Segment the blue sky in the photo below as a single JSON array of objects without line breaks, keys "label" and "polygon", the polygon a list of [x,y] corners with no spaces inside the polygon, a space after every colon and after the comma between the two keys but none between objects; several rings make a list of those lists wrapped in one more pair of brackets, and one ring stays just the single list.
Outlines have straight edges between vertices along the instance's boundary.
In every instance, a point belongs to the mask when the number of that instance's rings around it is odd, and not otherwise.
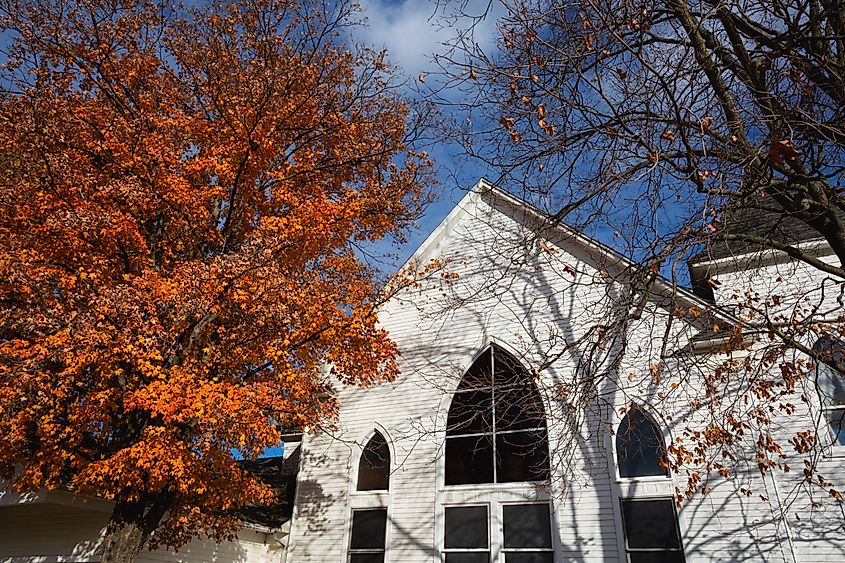
[{"label": "blue sky", "polygon": [[[413,84],[419,75],[434,70],[433,55],[443,49],[443,43],[454,36],[455,31],[443,23],[461,26],[467,23],[447,17],[443,12],[437,12],[434,0],[360,0],[367,25],[359,30],[356,39],[377,49],[387,49],[390,62],[398,67],[400,78],[407,82],[407,96],[413,96]],[[396,253],[396,259],[387,263],[383,269],[390,270],[391,266],[403,263],[442,220],[466,192],[483,176],[492,179],[493,172],[458,157],[461,147],[440,142],[424,148],[435,161],[439,183],[436,187],[437,200],[428,207],[417,229],[409,234],[407,242],[398,247],[391,248],[387,245],[377,245],[375,249]],[[491,46],[495,40],[495,18],[488,18],[476,27],[476,38],[483,47]],[[487,0],[470,0],[466,8],[468,14],[480,13],[487,5]]]}]

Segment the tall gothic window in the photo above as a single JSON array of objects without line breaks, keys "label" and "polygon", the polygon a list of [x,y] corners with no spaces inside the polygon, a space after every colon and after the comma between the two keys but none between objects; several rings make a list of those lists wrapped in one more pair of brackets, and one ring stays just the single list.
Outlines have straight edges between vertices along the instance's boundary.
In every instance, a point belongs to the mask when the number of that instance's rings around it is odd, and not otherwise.
[{"label": "tall gothic window", "polygon": [[531,376],[515,358],[497,346],[492,346],[480,355],[463,377],[453,398],[447,421],[445,460],[445,483],[449,485],[535,481],[543,481],[549,478],[549,454],[546,421],[541,397]]},{"label": "tall gothic window", "polygon": [[668,476],[668,468],[661,464],[661,459],[665,452],[665,446],[659,428],[636,407],[631,407],[619,426],[616,436],[616,451],[620,478],[629,478],[655,476]]},{"label": "tall gothic window", "polygon": [[845,446],[845,344],[841,341],[824,336],[815,343],[813,350],[818,357],[816,372],[816,382],[819,393],[826,422],[830,429],[833,439],[833,445]]},{"label": "tall gothic window", "polygon": [[375,431],[362,452],[359,466],[357,486],[357,491],[382,490],[389,490],[390,461],[390,451],[386,440],[380,432]]}]

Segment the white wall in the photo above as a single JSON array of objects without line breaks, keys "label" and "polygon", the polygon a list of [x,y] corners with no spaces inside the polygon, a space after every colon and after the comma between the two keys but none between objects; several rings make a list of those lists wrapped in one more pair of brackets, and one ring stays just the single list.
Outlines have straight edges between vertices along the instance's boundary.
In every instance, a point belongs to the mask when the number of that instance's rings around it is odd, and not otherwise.
[{"label": "white wall", "polygon": [[[661,416],[687,407],[676,395],[661,396],[651,379],[650,362],[662,362],[655,344],[663,340],[667,308],[649,306],[642,320],[629,326],[628,348],[631,352],[620,367],[585,386],[579,366],[591,342],[575,345],[588,326],[625,312],[613,309],[625,287],[612,282],[620,266],[594,249],[584,248],[560,236],[533,242],[527,260],[514,241],[526,240],[517,223],[470,196],[461,203],[469,213],[453,213],[418,258],[449,258],[448,270],[461,276],[452,284],[436,278],[390,302],[380,318],[400,348],[401,377],[395,382],[368,388],[343,388],[338,391],[341,407],[337,429],[307,437],[293,532],[292,560],[299,562],[343,561],[349,540],[348,520],[352,508],[381,501],[353,490],[358,455],[373,427],[379,427],[394,446],[394,472],[388,497],[388,558],[391,562],[439,562],[443,503],[550,497],[557,524],[556,561],[614,561],[623,556],[618,499],[633,492],[665,496],[687,483],[685,475],[663,483],[635,483],[616,480],[609,431],[619,420],[613,412],[633,399],[652,405]],[[571,345],[571,349],[541,372],[540,388],[546,399],[554,474],[549,490],[537,491],[529,486],[502,485],[442,487],[444,424],[451,393],[477,353],[492,341],[504,346],[532,368]],[[737,494],[744,476],[713,482],[711,495],[683,506],[680,517],[688,561],[786,561],[784,535],[773,518],[770,502]],[[703,326],[676,319],[669,338],[677,348]]]},{"label": "white wall", "polygon": [[[111,512],[95,507],[79,507],[59,493],[61,503],[49,502],[38,502],[0,506],[0,563],[76,563],[101,561],[102,537]],[[171,563],[208,563],[212,562],[229,563],[282,563],[284,554],[270,534],[244,529],[239,533],[236,541],[218,544],[208,540],[196,540],[184,546],[177,552],[163,550],[153,552],[143,551],[136,562],[140,563],[164,562]]]}]

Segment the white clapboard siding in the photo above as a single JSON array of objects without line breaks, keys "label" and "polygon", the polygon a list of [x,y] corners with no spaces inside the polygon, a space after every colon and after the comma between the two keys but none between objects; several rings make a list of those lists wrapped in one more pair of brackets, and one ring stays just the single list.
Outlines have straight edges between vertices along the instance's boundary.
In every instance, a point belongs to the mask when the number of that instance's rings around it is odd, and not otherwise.
[{"label": "white clapboard siding", "polygon": [[[99,507],[82,507],[72,504],[72,497],[54,493],[62,503],[40,502],[0,506],[0,563],[70,563],[99,562],[102,549],[102,538],[111,512]],[[156,551],[143,551],[136,561],[140,563],[284,563],[283,549],[272,534],[245,529],[239,533],[236,541],[217,543],[210,540],[196,540],[184,546],[177,552],[164,549]]]},{"label": "white clapboard siding", "polygon": [[[634,401],[651,409],[665,425],[666,440],[680,434],[685,424],[704,423],[688,410],[690,398],[696,396],[706,369],[692,370],[672,357],[698,332],[719,329],[691,317],[675,318],[667,333],[666,321],[678,303],[668,299],[666,291],[658,288],[639,319],[628,323],[628,350],[612,381],[595,381],[596,401],[573,415],[577,429],[566,422],[567,400],[558,393],[560,386],[577,380],[580,357],[577,346],[540,373],[540,388],[549,414],[553,477],[548,490],[537,492],[520,484],[450,487],[442,486],[444,424],[450,397],[463,373],[482,348],[494,341],[520,357],[526,365],[579,339],[592,324],[607,319],[610,304],[626,290],[618,278],[623,266],[616,255],[572,233],[544,231],[542,237],[525,236],[531,214],[506,195],[483,187],[468,194],[414,256],[420,266],[435,258],[443,261],[456,280],[430,279],[392,299],[380,313],[381,322],[399,346],[401,375],[396,382],[365,388],[339,386],[340,418],[332,433],[315,433],[306,439],[294,522],[291,557],[296,562],[345,561],[352,508],[383,505],[388,507],[387,559],[392,562],[441,562],[442,506],[484,501],[492,490],[499,500],[549,499],[553,508],[555,561],[625,561],[619,500],[634,494],[666,497],[687,484],[685,474],[666,479],[622,480],[616,477],[612,432],[622,416],[616,411]],[[773,475],[762,481],[755,470],[709,481],[710,493],[683,504],[678,511],[687,562],[744,561],[843,561],[844,533],[831,527],[842,524],[841,510],[819,514],[806,506],[789,505],[788,510],[799,515],[800,522],[784,520],[783,491],[800,481],[800,467],[791,476]],[[390,494],[356,493],[353,487],[361,448],[375,427],[388,438],[394,451]],[[740,291],[748,275],[732,270],[721,275],[719,302],[726,303],[724,292]],[[796,291],[816,284],[813,272],[787,265]],[[813,414],[800,412],[782,421],[784,432],[793,432]],[[845,457],[832,457],[820,465],[842,477]],[[662,394],[652,380],[654,363],[659,364],[663,388],[678,388],[675,394]],[[682,293],[680,306],[704,309],[707,305]],[[771,282],[783,273],[759,263],[760,274]],[[724,357],[700,355],[691,360],[714,365]],[[518,245],[526,240],[534,247],[527,255]],[[754,495],[739,491],[754,481]],[[659,349],[667,336],[668,344],[661,359]],[[770,287],[752,280],[758,290]]]}]

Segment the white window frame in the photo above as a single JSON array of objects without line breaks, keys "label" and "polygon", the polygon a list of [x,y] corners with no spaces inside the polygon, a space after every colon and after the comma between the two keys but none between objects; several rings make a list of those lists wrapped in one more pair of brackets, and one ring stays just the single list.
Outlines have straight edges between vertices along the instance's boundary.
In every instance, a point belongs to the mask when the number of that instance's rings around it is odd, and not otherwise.
[{"label": "white window frame", "polygon": [[[384,558],[385,563],[390,562],[392,528],[391,524],[392,504],[392,496],[389,491],[394,487],[395,468],[393,462],[396,458],[393,441],[389,432],[379,423],[375,423],[368,431],[366,435],[356,444],[352,455],[347,492],[348,497],[347,518],[343,538],[343,561],[349,563],[351,554],[359,552],[351,550],[351,540],[353,516],[353,512],[358,510],[383,509],[387,511],[387,517],[385,533]],[[380,433],[387,443],[390,454],[390,489],[384,490],[357,490],[359,468],[364,449],[376,432]]]},{"label": "white window frame", "polygon": [[[445,562],[447,553],[488,552],[490,562],[503,562],[505,553],[532,552],[547,552],[553,554],[553,560],[557,561],[557,556],[560,552],[560,539],[557,527],[556,506],[548,491],[539,491],[535,488],[529,489],[523,486],[520,490],[478,491],[466,491],[462,494],[452,491],[441,491],[435,520],[436,532],[436,545],[440,556],[439,561]],[[549,506],[549,530],[551,541],[551,548],[504,548],[504,505],[526,505],[528,504],[540,504]],[[454,548],[446,549],[445,544],[445,512],[447,508],[460,508],[484,505],[488,510],[488,542],[489,550]]]},{"label": "white window frame", "polygon": [[[552,554],[552,560],[555,561],[555,553],[556,555],[554,526],[555,522],[553,504],[549,501],[526,500],[522,501],[516,500],[508,500],[499,503],[500,518],[499,518],[501,533],[501,548],[500,552],[504,555],[508,553],[536,553],[540,552]],[[541,505],[548,506],[549,510],[549,522],[550,546],[547,548],[507,548],[504,544],[504,528],[505,524],[504,513],[504,506],[523,506],[525,505]],[[508,559],[505,556],[504,560]]]},{"label": "white window frame", "polygon": [[619,414],[618,410],[616,411],[618,420],[616,420],[614,428],[614,433],[611,437],[612,441],[612,466],[614,469],[614,476],[618,481],[629,482],[652,481],[664,481],[671,480],[673,476],[672,468],[667,468],[667,474],[642,476],[636,477],[622,477],[620,472],[619,455],[617,448],[617,436],[622,423],[629,414],[631,410],[632,406],[636,405],[636,409],[640,411],[647,420],[656,426],[660,437],[663,442],[664,451],[669,438],[664,432],[662,426],[652,417],[648,411],[643,409],[635,403],[632,403],[627,406],[624,414]]},{"label": "white window frame", "polygon": [[[630,555],[632,552],[637,553],[680,553],[684,561],[687,561],[686,552],[684,546],[683,535],[681,529],[680,516],[674,502],[674,496],[641,496],[631,497],[621,497],[617,499],[618,509],[619,513],[622,518],[622,533],[624,553],[624,558],[620,561],[630,562]],[[628,543],[628,538],[624,523],[624,512],[622,506],[624,502],[629,501],[633,502],[642,501],[654,501],[657,500],[670,502],[673,507],[675,530],[681,548],[656,548],[652,549],[644,548],[629,548]]]},{"label": "white window frame", "polygon": [[[548,480],[505,482],[499,482],[496,465],[497,447],[497,437],[509,434],[536,432],[542,432],[545,438],[548,457],[551,457],[548,422],[548,410],[542,395],[537,387],[536,382],[531,382],[538,394],[543,412],[543,420],[546,425],[522,429],[510,430],[497,430],[496,425],[496,393],[495,380],[491,379],[491,398],[492,402],[491,419],[491,432],[483,432],[450,434],[447,429],[443,433],[443,452],[439,482],[440,486],[445,486],[450,488],[469,487],[511,486],[526,483],[537,485],[547,484]],[[446,449],[447,440],[458,438],[478,438],[488,436],[492,439],[492,481],[488,483],[477,483],[445,485]],[[492,348],[497,347],[515,359],[524,370],[524,364],[509,349],[498,342],[491,340],[481,348],[481,352],[475,355],[462,372],[455,388],[449,396],[445,411],[444,420],[448,421],[449,414],[456,394],[466,392],[458,389],[467,372],[483,354],[490,354],[491,360],[491,377],[495,370],[495,354]],[[551,480],[551,459],[546,460],[549,478]]]},{"label": "white window frame", "polygon": [[[832,452],[839,456],[845,456],[845,444],[839,443],[831,422],[831,413],[839,413],[843,424],[839,427],[845,432],[845,402],[838,404],[834,403],[832,397],[828,398],[825,390],[820,383],[820,377],[831,377],[826,372],[832,371],[831,367],[814,358],[815,366],[814,372],[815,376],[814,384],[819,403],[820,420],[824,425],[830,442],[821,446],[830,447]],[[823,336],[816,340],[812,351],[817,352],[816,347],[825,340],[835,347],[840,346],[841,354],[845,357],[845,343],[835,337]],[[821,431],[816,433],[820,435]]]},{"label": "white window frame", "polygon": [[[363,506],[350,508],[345,542],[346,552],[344,559],[347,563],[351,562],[352,556],[356,554],[383,554],[383,559],[384,563],[388,563],[389,532],[390,528],[390,512],[387,506],[375,505],[377,506],[368,506]],[[368,548],[364,549],[360,549],[352,548],[352,535],[354,516],[356,512],[370,511],[373,510],[383,510],[385,513],[385,526],[383,542],[383,547],[380,551]]]},{"label": "white window frame", "polygon": [[[642,407],[643,403],[626,397],[625,413],[620,413],[619,408],[613,409],[609,417],[612,422],[613,433],[607,432],[606,443],[611,480],[612,502],[617,541],[617,546],[619,561],[626,562],[630,561],[622,512],[622,500],[651,500],[674,499],[675,489],[675,475],[670,469],[667,474],[624,478],[620,475],[616,445],[616,433],[632,405],[636,405],[646,418],[656,425],[665,446],[671,442],[671,436],[666,433],[665,428],[647,409]],[[686,527],[683,516],[676,508],[675,512],[677,529],[680,538],[682,554],[687,561],[685,534]]]},{"label": "white window frame", "polygon": [[[492,507],[489,502],[480,502],[476,503],[470,502],[457,504],[446,504],[442,505],[442,539],[440,548],[441,560],[445,562],[448,553],[488,553],[488,561],[491,561],[493,553],[493,544]],[[487,549],[477,548],[447,548],[445,545],[445,531],[446,519],[445,514],[447,509],[454,508],[472,508],[475,507],[482,507],[486,508],[487,514]]]}]

